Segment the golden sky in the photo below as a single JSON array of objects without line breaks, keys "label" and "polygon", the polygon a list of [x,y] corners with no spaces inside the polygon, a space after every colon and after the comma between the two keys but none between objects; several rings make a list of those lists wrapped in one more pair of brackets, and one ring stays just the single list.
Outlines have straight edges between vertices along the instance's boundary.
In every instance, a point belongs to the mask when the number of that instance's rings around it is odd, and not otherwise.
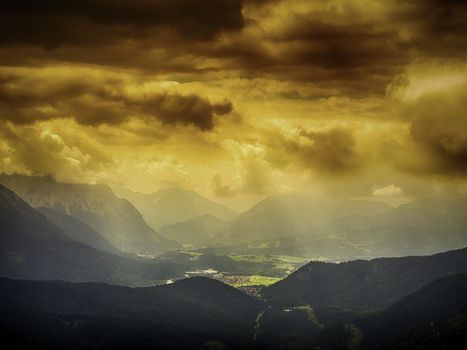
[{"label": "golden sky", "polygon": [[438,192],[467,192],[467,3],[462,0],[127,0],[35,1],[1,1],[0,24],[0,172],[50,175],[61,182],[105,183],[147,193],[175,185],[195,190],[240,210],[267,194],[296,192],[335,193],[389,201]]}]

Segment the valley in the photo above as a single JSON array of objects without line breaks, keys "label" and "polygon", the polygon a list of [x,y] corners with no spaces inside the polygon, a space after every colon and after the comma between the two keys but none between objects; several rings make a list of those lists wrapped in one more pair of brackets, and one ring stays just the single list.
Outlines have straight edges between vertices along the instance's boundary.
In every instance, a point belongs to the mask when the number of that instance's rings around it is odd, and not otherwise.
[{"label": "valley", "polygon": [[180,279],[198,276],[202,277],[206,277],[218,280],[226,284],[244,291],[249,294],[259,296],[258,291],[264,287],[275,283],[284,278],[311,259],[304,257],[299,257],[279,255],[241,255],[235,254],[227,255],[205,254],[195,251],[190,251],[184,250],[182,251],[172,252],[157,256],[151,258],[152,260],[167,264],[176,264],[179,266],[183,266],[186,270],[167,279],[154,281],[146,281],[138,286],[144,286],[170,284]]},{"label": "valley", "polygon": [[467,350],[467,0],[0,0],[0,349],[51,350]]},{"label": "valley", "polygon": [[[169,239],[149,225],[133,203],[115,196],[110,188],[61,184],[48,178],[10,177],[2,175],[0,181],[22,193],[26,200],[7,187],[0,185],[0,221],[2,225],[0,253],[0,335],[14,344],[68,347],[72,344],[90,344],[97,349],[125,345],[141,348],[160,347],[170,349],[201,348],[264,349],[371,349],[387,343],[404,350],[406,339],[440,345],[461,343],[467,328],[465,286],[467,270],[466,223],[462,207],[467,200],[464,196],[417,201],[395,208],[350,200],[317,204],[317,199],[301,196],[276,197],[261,202],[245,213],[236,214],[229,220],[214,218],[210,210],[233,214],[191,192],[173,191],[163,193],[163,201],[171,200],[169,194],[194,198],[195,212],[185,203],[186,215],[201,214],[200,218],[177,217],[181,222],[162,227],[161,232],[172,232]],[[305,220],[306,209],[300,213],[289,209],[302,207],[329,212],[318,220]],[[244,237],[234,244],[230,237],[238,228],[255,231],[250,240]],[[115,236],[126,234],[134,244],[123,247],[115,245]],[[269,225],[268,219],[273,218],[287,226]],[[106,195],[106,204],[95,197],[95,192]],[[132,239],[131,230],[142,230],[137,240]],[[445,234],[442,240],[432,233],[435,228]],[[389,326],[394,320],[407,326],[397,328]],[[331,215],[331,206],[343,210]],[[183,238],[182,242],[173,241],[174,237]],[[430,331],[436,334],[435,338],[425,333]],[[417,308],[417,318],[410,313]],[[422,305],[430,305],[427,312]]]}]

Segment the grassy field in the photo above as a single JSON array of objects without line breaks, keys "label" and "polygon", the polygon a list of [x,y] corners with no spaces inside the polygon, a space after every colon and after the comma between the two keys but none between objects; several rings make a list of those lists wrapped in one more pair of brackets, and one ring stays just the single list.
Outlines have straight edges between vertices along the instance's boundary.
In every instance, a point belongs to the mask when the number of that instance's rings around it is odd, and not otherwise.
[{"label": "grassy field", "polygon": [[274,269],[282,270],[286,275],[304,264],[308,261],[306,258],[293,256],[281,255],[268,255],[246,254],[242,255],[236,254],[228,255],[232,260],[242,262],[247,262],[262,263],[270,265]]},{"label": "grassy field", "polygon": [[271,277],[258,275],[253,275],[249,276],[245,275],[231,275],[229,276],[223,276],[222,281],[226,283],[235,287],[259,286],[267,286],[277,282],[282,278]]}]

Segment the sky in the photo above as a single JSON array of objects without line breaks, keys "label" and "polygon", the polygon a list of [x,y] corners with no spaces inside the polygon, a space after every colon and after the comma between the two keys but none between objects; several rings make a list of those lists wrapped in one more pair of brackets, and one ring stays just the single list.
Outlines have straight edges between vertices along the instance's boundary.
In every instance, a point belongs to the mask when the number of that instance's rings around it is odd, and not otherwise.
[{"label": "sky", "polygon": [[119,0],[43,1],[0,0],[0,172],[50,176],[61,182],[103,183],[147,193],[174,186],[192,189],[241,211],[264,196],[285,193],[336,194],[398,203],[413,197],[442,193],[467,193],[467,2],[460,0],[148,0]]}]

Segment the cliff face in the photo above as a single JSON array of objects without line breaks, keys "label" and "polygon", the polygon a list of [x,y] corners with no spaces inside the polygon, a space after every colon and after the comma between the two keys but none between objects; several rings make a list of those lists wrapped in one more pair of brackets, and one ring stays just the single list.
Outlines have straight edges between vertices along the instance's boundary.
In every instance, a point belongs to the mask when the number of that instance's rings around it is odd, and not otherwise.
[{"label": "cliff face", "polygon": [[94,248],[73,239],[39,212],[30,206],[9,189],[0,185],[0,277],[51,280],[60,280],[76,282],[94,281],[121,284],[138,284],[180,275],[177,266],[157,263],[156,261],[115,255]]},{"label": "cliff face", "polygon": [[17,175],[7,175],[1,174],[0,183],[12,190],[32,207],[43,207],[50,208],[71,216],[85,223],[98,232],[116,247],[122,250],[137,253],[152,253],[177,247],[177,243],[166,239],[153,230],[145,221],[136,208],[128,201],[117,197],[108,186],[101,185],[73,184],[58,183],[49,177],[32,177]]}]

